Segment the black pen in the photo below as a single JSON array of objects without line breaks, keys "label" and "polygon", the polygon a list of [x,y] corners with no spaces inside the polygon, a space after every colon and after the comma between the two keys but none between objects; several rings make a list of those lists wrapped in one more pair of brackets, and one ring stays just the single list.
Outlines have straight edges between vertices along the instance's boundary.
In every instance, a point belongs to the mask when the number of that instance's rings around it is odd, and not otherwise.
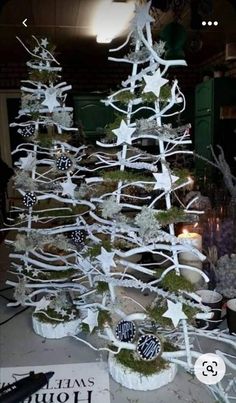
[{"label": "black pen", "polygon": [[25,399],[30,396],[37,391],[47,384],[49,380],[54,374],[54,372],[40,373],[35,374],[34,372],[30,372],[30,375],[27,377],[19,380],[12,384],[8,384],[1,389],[0,390],[0,403],[17,403],[21,402]]}]

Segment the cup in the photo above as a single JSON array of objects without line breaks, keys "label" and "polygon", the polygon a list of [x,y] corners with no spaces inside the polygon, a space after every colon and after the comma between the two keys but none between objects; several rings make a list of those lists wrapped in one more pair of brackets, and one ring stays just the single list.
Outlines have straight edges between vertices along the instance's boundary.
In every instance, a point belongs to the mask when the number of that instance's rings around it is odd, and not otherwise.
[{"label": "cup", "polygon": [[226,313],[227,323],[229,330],[229,332],[230,334],[235,333],[236,335],[236,298],[235,298],[227,301],[226,306]]},{"label": "cup", "polygon": [[[208,290],[199,290],[195,293],[200,296],[202,300],[202,304],[211,308],[212,313],[213,311],[213,316],[211,319],[205,320],[200,319],[202,320],[197,319],[196,322],[197,326],[201,328],[203,327],[207,330],[212,330],[216,328],[221,322],[222,321],[221,316],[223,301],[223,296],[217,292],[216,291]],[[235,314],[236,316],[236,311]]]}]

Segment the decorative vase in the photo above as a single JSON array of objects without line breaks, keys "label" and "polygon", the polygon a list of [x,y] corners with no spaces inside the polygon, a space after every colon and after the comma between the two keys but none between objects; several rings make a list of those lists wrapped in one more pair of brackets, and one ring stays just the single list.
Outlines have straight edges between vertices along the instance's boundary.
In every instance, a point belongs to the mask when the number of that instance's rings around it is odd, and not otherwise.
[{"label": "decorative vase", "polygon": [[196,291],[196,294],[200,296],[202,300],[202,304],[211,308],[212,313],[213,311],[213,316],[211,319],[205,320],[196,320],[197,326],[200,327],[206,327],[207,325],[207,330],[212,330],[216,328],[221,322],[221,317],[223,301],[223,296],[217,292],[216,291],[208,290],[203,290],[205,289]]},{"label": "decorative vase", "polygon": [[113,354],[109,354],[108,363],[109,368],[109,372],[112,377],[116,382],[129,389],[142,391],[153,390],[157,389],[173,381],[177,372],[177,368],[176,364],[169,363],[169,367],[157,373],[150,375],[143,375],[138,372],[136,372],[129,368],[118,362]]},{"label": "decorative vase", "polygon": [[227,324],[229,329],[229,333],[232,334],[233,332],[236,336],[236,298],[235,298],[227,301],[226,306],[226,312]]},{"label": "decorative vase", "polygon": [[68,321],[58,322],[58,324],[40,321],[35,315],[32,316],[33,328],[35,332],[35,333],[45,338],[53,339],[57,339],[62,338],[68,336],[68,334],[72,334],[74,335],[79,332],[78,331],[79,326],[81,322],[81,319],[79,318],[72,320]]}]

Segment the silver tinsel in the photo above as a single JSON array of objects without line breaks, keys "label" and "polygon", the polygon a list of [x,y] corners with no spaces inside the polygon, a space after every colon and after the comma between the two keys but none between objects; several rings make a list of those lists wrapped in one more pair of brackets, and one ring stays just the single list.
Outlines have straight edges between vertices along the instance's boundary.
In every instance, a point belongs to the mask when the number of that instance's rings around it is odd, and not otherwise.
[{"label": "silver tinsel", "polygon": [[158,236],[161,225],[155,217],[155,213],[156,214],[154,210],[146,206],[144,206],[141,211],[135,218],[135,223],[139,228],[139,235],[146,241],[148,241]]},{"label": "silver tinsel", "polygon": [[58,124],[65,127],[72,127],[73,123],[73,116],[71,112],[65,111],[59,111],[57,112],[53,112],[52,116],[52,120]]},{"label": "silver tinsel", "polygon": [[102,217],[106,219],[108,218],[112,218],[112,217],[120,212],[122,208],[117,202],[115,196],[111,196],[103,202],[102,207]]},{"label": "silver tinsel", "polygon": [[30,289],[25,287],[27,282],[26,283],[25,277],[21,278],[20,278],[18,283],[15,287],[13,296],[15,300],[19,303],[24,306],[27,299],[27,295],[30,293]]},{"label": "silver tinsel", "polygon": [[37,183],[29,176],[28,172],[24,171],[18,171],[15,176],[14,179],[15,187],[22,190],[27,191],[35,191],[37,187]]},{"label": "silver tinsel", "polygon": [[62,250],[67,250],[73,248],[72,244],[69,241],[63,234],[51,235],[43,235],[42,233],[34,231],[31,231],[31,235],[32,236],[28,237],[24,234],[17,234],[16,239],[14,246],[16,251],[29,251],[33,249],[38,249],[42,248],[46,245],[54,246],[56,247],[60,246],[61,251]]}]

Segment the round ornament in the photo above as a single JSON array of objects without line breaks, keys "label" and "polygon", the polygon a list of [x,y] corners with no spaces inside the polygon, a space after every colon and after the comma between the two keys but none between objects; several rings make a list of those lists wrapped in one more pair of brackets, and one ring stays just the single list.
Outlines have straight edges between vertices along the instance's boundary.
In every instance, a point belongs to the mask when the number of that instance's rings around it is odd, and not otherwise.
[{"label": "round ornament", "polygon": [[31,192],[26,192],[24,196],[23,197],[23,204],[28,207],[32,207],[35,203],[36,205],[37,199],[35,193]]},{"label": "round ornament", "polygon": [[26,137],[30,137],[34,135],[35,133],[35,126],[33,125],[27,125],[29,126],[25,126],[18,129],[17,132],[22,135],[22,136],[28,138]]},{"label": "round ornament", "polygon": [[71,238],[74,244],[79,245],[84,244],[85,238],[85,232],[80,230],[76,230],[76,231],[71,232],[70,238]]},{"label": "round ornament", "polygon": [[60,156],[60,157],[56,159],[56,165],[58,169],[58,170],[63,171],[65,171],[71,168],[72,166],[72,160],[68,157],[64,155]]},{"label": "round ornament", "polygon": [[134,323],[135,322],[123,320],[119,321],[116,327],[116,338],[122,342],[130,342],[134,339],[136,332],[136,327]]},{"label": "round ornament", "polygon": [[137,348],[137,352],[141,359],[150,361],[156,359],[161,353],[161,342],[159,338],[155,335],[151,334],[144,334],[138,339]]}]

